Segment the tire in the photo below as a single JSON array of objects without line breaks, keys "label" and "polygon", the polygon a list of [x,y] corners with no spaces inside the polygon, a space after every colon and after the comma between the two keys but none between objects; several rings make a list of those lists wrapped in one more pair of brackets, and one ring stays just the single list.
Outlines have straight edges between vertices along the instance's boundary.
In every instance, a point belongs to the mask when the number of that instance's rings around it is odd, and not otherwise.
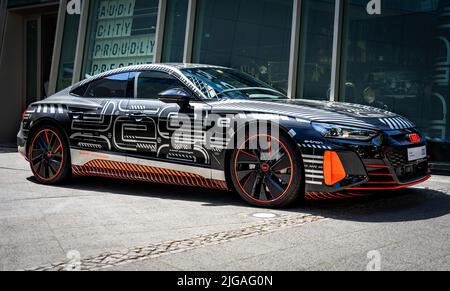
[{"label": "tire", "polygon": [[34,176],[39,183],[46,184],[56,184],[65,181],[71,174],[71,162],[69,145],[67,139],[62,131],[56,127],[51,125],[46,125],[34,130],[33,130],[29,140],[31,141],[28,154],[30,166]]},{"label": "tire", "polygon": [[[229,167],[230,171],[229,175],[236,190],[245,201],[252,205],[260,207],[278,208],[283,207],[292,206],[294,202],[304,199],[304,192],[303,165],[300,153],[294,142],[280,131],[279,137],[275,137],[270,134],[259,134],[237,143],[237,147],[232,153]],[[258,145],[256,149],[250,149],[255,147],[249,146],[256,140]]]}]

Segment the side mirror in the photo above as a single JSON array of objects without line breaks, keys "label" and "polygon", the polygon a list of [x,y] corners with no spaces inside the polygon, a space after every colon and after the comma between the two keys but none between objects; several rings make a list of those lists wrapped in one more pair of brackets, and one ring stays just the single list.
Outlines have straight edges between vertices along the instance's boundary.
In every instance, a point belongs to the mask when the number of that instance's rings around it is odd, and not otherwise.
[{"label": "side mirror", "polygon": [[190,102],[192,98],[190,94],[183,89],[181,88],[172,88],[174,89],[169,89],[162,92],[158,94],[159,100],[165,103],[170,104],[177,104],[182,108],[188,108],[189,106],[189,102]]}]

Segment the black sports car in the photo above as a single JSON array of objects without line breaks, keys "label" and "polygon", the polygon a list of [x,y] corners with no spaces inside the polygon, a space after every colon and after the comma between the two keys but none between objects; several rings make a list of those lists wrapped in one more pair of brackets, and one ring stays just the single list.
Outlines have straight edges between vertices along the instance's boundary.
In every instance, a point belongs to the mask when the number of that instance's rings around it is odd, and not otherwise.
[{"label": "black sports car", "polygon": [[422,182],[430,178],[425,138],[410,120],[384,110],[353,104],[288,99],[283,93],[248,75],[232,69],[214,66],[179,64],[155,64],[120,68],[88,78],[44,100],[31,104],[24,114],[18,137],[19,152],[30,162],[32,172],[38,181],[47,184],[58,183],[71,176],[89,175],[237,191],[249,203],[259,206],[276,207],[285,206],[298,199],[335,199],[364,195],[374,191],[405,188]]}]

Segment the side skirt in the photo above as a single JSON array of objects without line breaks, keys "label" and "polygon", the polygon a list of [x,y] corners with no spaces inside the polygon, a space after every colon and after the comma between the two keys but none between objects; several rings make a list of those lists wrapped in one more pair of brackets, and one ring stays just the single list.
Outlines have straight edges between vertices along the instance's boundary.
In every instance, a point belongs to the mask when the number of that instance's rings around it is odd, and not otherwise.
[{"label": "side skirt", "polygon": [[72,166],[72,172],[74,176],[96,176],[137,181],[178,185],[187,186],[191,186],[223,190],[228,190],[226,182],[217,180],[207,179],[198,175],[179,171],[165,169],[120,162],[97,160],[93,160],[81,166]]},{"label": "side skirt", "polygon": [[227,185],[223,171],[184,165],[132,158],[130,159],[125,156],[116,155],[71,149],[72,169],[73,176],[96,176],[119,179],[148,182],[199,187],[223,190],[228,190]]}]

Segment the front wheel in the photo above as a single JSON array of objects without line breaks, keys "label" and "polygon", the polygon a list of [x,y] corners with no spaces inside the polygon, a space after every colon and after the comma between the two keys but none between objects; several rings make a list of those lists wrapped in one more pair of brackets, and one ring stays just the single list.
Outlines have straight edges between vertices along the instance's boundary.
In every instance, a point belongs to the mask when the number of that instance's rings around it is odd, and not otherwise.
[{"label": "front wheel", "polygon": [[294,143],[282,133],[279,137],[275,137],[269,134],[259,134],[245,140],[233,152],[230,167],[232,181],[235,188],[242,198],[252,205],[264,207],[284,207],[292,204],[297,200],[304,197],[304,191],[302,175],[302,166],[300,154]]},{"label": "front wheel", "polygon": [[70,174],[70,153],[68,144],[62,132],[56,127],[48,125],[35,130],[33,134],[30,137],[31,142],[29,148],[29,156],[28,154],[31,169],[35,177],[40,183],[47,184],[53,184],[64,181]]}]

